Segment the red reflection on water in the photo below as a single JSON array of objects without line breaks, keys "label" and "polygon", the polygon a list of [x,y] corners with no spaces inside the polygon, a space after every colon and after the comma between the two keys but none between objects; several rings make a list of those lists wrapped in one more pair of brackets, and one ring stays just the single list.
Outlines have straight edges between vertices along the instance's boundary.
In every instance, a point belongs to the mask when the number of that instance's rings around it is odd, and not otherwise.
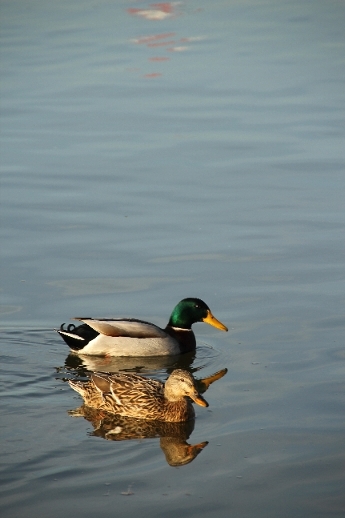
[{"label": "red reflection on water", "polygon": [[178,3],[164,2],[160,3],[150,4],[148,8],[146,9],[132,8],[128,8],[127,11],[130,15],[142,17],[149,20],[158,21],[165,19],[169,17],[176,16],[177,14],[175,7]]},{"label": "red reflection on water", "polygon": [[151,4],[151,6],[156,8],[166,13],[173,13],[174,11],[174,7],[172,3],[170,2],[163,2],[161,3]]},{"label": "red reflection on water", "polygon": [[[188,43],[195,41],[199,41],[205,38],[199,36],[185,37],[176,37],[176,32],[168,32],[164,33],[154,34],[139,37],[131,40],[134,44],[144,45],[148,48],[164,48],[165,51],[170,53],[174,52],[175,53],[187,51],[189,48]],[[161,2],[149,4],[146,8],[128,8],[127,11],[130,15],[156,21],[164,20],[168,17],[175,18],[182,13],[177,11],[177,6],[180,6],[182,2]],[[148,58],[149,61],[158,63],[168,61],[171,59],[166,56],[153,56]],[[144,78],[151,78],[160,77],[163,73],[157,72],[144,74]],[[177,24],[174,19],[174,24]]]},{"label": "red reflection on water", "polygon": [[134,43],[141,44],[148,44],[154,41],[174,37],[175,33],[173,32],[169,32],[171,33],[165,33],[147,36],[142,37],[132,40]]}]

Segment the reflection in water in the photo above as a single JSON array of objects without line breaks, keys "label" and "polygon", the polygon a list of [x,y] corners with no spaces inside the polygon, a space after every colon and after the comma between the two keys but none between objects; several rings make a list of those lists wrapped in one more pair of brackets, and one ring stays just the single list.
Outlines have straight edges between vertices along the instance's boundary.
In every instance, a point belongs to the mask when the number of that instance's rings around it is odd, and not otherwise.
[{"label": "reflection in water", "polygon": [[197,353],[193,351],[182,355],[149,357],[102,357],[83,355],[79,355],[72,353],[68,355],[65,361],[65,369],[76,372],[80,376],[86,376],[88,371],[104,371],[112,373],[123,371],[141,373],[149,373],[160,370],[164,370],[171,373],[173,369],[180,368],[190,370]]},{"label": "reflection in water", "polygon": [[[114,357],[108,358],[98,357],[82,356],[72,353],[67,356],[64,367],[60,367],[56,368],[57,372],[67,371],[80,378],[84,378],[89,376],[91,372],[99,371],[111,373],[122,372],[134,372],[140,374],[155,374],[163,377],[165,373],[169,374],[176,369],[184,369],[191,373],[194,373],[206,367],[210,357],[210,350],[205,351],[205,358],[199,358],[200,354],[200,349],[203,353],[203,348],[199,348],[198,360],[202,363],[193,366],[196,356],[195,351],[181,355],[166,357]],[[199,380],[195,379],[199,391],[202,393],[208,388],[210,384],[224,376],[227,372],[227,369],[223,369],[208,377]]]},{"label": "reflection in water", "polygon": [[177,6],[177,2],[163,2],[159,3],[150,4],[146,9],[132,8],[128,8],[127,11],[130,15],[137,16],[144,18],[148,20],[159,21],[167,19],[178,15]]},{"label": "reflection in water", "polygon": [[[175,31],[168,31],[170,32],[151,34],[131,39],[131,43],[143,45],[150,49],[154,48],[161,49],[167,52],[186,52],[189,48],[188,44],[205,39],[203,36],[195,36],[187,37],[185,36],[179,37]],[[169,19],[176,24],[176,19],[182,14],[181,9],[181,3],[171,2],[149,4],[146,8],[128,8],[127,12],[129,15],[152,21],[160,21]],[[147,59],[152,62],[165,62],[170,60],[168,56],[152,56]],[[154,78],[159,77],[163,74],[160,72],[144,73],[144,78]]]},{"label": "reflection in water", "polygon": [[[104,439],[117,441],[160,437],[160,445],[170,466],[181,466],[187,464],[193,460],[208,443],[207,441],[193,445],[186,443],[194,428],[194,412],[189,414],[189,419],[183,422],[168,422],[151,418],[145,419],[116,415],[108,411],[107,399],[111,398],[116,401],[117,407],[131,403],[135,408],[138,398],[138,394],[134,393],[136,399],[132,402],[131,386],[122,386],[123,390],[128,390],[128,394],[115,391],[117,387],[110,382],[117,376],[108,376],[97,372],[91,380],[96,380],[98,393],[92,395],[97,399],[94,409],[85,403],[75,410],[68,411],[70,416],[77,417],[83,417],[92,423],[94,430],[91,435],[104,438]],[[212,383],[220,379],[228,372],[226,368],[210,376],[197,380],[193,380],[198,392],[197,394],[189,393],[195,402],[204,406],[204,400],[199,394],[206,391]],[[149,386],[158,387],[159,382],[147,379],[146,381]],[[87,403],[92,406],[96,401],[85,397],[85,392],[81,392]],[[140,378],[134,375],[118,375],[125,380],[129,378]],[[191,409],[191,402],[186,397],[187,408]],[[76,383],[82,386],[82,382],[72,382],[72,389]],[[174,370],[179,375],[184,373],[180,370]],[[85,386],[90,385],[91,381],[83,384]],[[146,405],[141,401],[138,406]]]},{"label": "reflection in water", "polygon": [[195,380],[196,386],[199,392],[203,393],[208,389],[211,384],[225,376],[229,369],[225,368],[207,377],[203,378],[199,380]]},{"label": "reflection in water", "polygon": [[182,466],[187,464],[194,460],[195,458],[208,443],[207,441],[193,445],[186,443],[193,430],[195,422],[193,419],[183,423],[168,423],[160,421],[150,421],[119,416],[88,407],[84,404],[77,409],[67,412],[74,417],[83,417],[92,424],[94,430],[89,435],[99,437],[108,440],[117,441],[130,440],[135,439],[140,440],[150,438],[160,438],[160,446],[164,453],[167,463],[172,466]]}]

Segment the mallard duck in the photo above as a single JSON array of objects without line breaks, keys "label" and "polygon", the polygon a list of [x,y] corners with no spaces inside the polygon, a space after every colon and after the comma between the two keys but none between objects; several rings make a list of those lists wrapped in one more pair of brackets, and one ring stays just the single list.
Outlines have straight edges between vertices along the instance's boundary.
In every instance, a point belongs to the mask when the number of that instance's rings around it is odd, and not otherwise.
[{"label": "mallard duck", "polygon": [[107,319],[77,318],[73,319],[84,323],[77,327],[70,323],[65,330],[63,323],[57,331],[72,350],[80,354],[102,356],[152,356],[175,355],[195,350],[196,346],[195,336],[191,328],[193,323],[202,321],[224,331],[228,331],[227,327],[215,318],[209,308],[200,298],[186,298],[179,302],[172,312],[167,326],[163,329],[151,323],[135,319]]},{"label": "mallard duck", "polygon": [[91,374],[91,378],[88,382],[69,380],[70,386],[82,396],[86,405],[93,408],[118,415],[143,419],[171,422],[182,422],[194,418],[194,409],[190,399],[200,406],[207,407],[208,403],[197,390],[193,376],[187,371],[180,369],[175,369],[165,383],[135,374],[129,373],[121,373],[113,374],[97,372]]}]

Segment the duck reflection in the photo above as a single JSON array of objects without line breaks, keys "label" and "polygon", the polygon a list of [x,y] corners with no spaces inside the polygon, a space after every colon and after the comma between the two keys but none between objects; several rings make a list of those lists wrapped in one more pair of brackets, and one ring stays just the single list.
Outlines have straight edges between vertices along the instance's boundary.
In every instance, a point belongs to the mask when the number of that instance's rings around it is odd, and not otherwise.
[{"label": "duck reflection", "polygon": [[165,456],[167,463],[171,466],[183,466],[193,461],[197,456],[207,445],[208,441],[192,445],[187,442],[194,428],[195,421],[194,419],[184,422],[166,422],[154,420],[137,419],[115,415],[93,408],[87,406],[84,404],[77,409],[69,411],[69,415],[76,417],[82,417],[91,423],[94,429],[89,435],[113,441],[136,440],[159,438],[160,442],[160,446]]},{"label": "duck reflection", "polygon": [[196,355],[195,351],[181,355],[149,357],[102,357],[82,355],[77,355],[73,353],[69,354],[65,361],[65,368],[69,371],[74,371],[80,376],[86,376],[88,372],[103,371],[114,373],[122,371],[141,373],[145,373],[156,372],[160,370],[164,370],[171,373],[173,369],[179,368],[189,370],[195,359]]},{"label": "duck reflection", "polygon": [[173,466],[180,466],[191,462],[209,442],[192,445],[186,442],[194,428],[194,419],[195,415],[192,402],[204,407],[209,406],[201,394],[207,390],[212,383],[223,377],[228,369],[224,369],[207,377],[197,380],[187,371],[180,369],[175,369],[165,383],[131,373],[120,373],[114,374],[98,372],[92,373],[89,381],[69,380],[70,386],[84,398],[84,405],[68,413],[73,417],[82,417],[91,422],[94,428],[92,435],[115,441],[160,437],[160,445],[166,457],[167,462]]},{"label": "duck reflection", "polygon": [[224,368],[207,377],[199,379],[195,379],[195,382],[197,389],[201,394],[205,392],[209,388],[211,384],[225,376],[227,374],[228,370],[227,368]]}]

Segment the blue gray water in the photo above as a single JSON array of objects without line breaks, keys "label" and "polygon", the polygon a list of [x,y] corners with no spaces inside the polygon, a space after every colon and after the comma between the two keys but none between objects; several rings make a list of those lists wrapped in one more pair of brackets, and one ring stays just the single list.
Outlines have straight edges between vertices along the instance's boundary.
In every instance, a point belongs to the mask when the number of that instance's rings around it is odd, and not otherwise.
[{"label": "blue gray water", "polygon": [[[345,362],[344,335],[344,210],[345,6],[337,0],[195,1],[152,3],[139,1],[13,0],[1,2],[2,37],[1,224],[2,243],[1,424],[1,510],[5,518],[35,516],[145,516],[165,518],[178,516],[257,518],[324,518],[344,516],[344,384]],[[82,402],[63,381],[87,368],[134,368],[95,360],[83,365],[68,357],[67,347],[52,329],[74,316],[136,316],[164,326],[176,302],[190,295],[206,300],[216,317],[229,326],[227,334],[200,323],[194,326],[198,344],[197,356],[185,360],[199,378],[227,366],[229,373],[207,391],[208,409],[197,408],[197,419],[187,444],[209,443],[188,466],[171,467],[160,438],[120,441],[105,440],[90,421],[70,415]],[[150,363],[141,369],[164,380],[174,364]]]}]

